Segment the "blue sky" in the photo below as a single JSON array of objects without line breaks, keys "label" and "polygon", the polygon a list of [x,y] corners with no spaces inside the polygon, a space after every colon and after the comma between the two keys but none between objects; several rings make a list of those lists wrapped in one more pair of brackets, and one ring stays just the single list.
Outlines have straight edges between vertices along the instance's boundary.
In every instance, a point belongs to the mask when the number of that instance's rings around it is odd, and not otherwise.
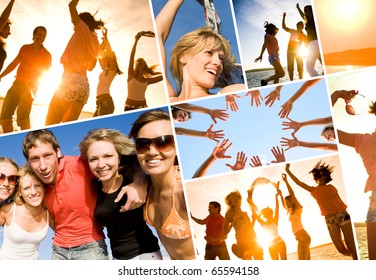
[{"label": "blue sky", "polygon": [[[211,175],[231,171],[229,167],[225,166],[226,162],[234,165],[237,152],[244,151],[249,158],[257,154],[266,163],[270,163],[274,158],[270,150],[274,146],[279,146],[281,137],[291,138],[291,130],[282,130],[282,121],[287,121],[278,117],[282,105],[299,89],[303,82],[294,82],[283,86],[281,92],[281,100],[275,102],[272,107],[266,107],[263,102],[261,106],[250,106],[250,96],[244,97],[246,92],[240,93],[237,102],[239,108],[237,112],[228,111],[230,116],[227,121],[218,120],[212,130],[224,130],[225,135],[233,144],[226,153],[233,157],[229,159],[218,159],[209,170],[207,175]],[[326,87],[326,80],[323,78],[294,103],[290,118],[299,122],[330,116],[331,112]],[[201,164],[210,154],[214,148],[216,142],[205,138],[177,135],[184,177],[189,180]],[[193,112],[191,121],[181,124],[174,123],[177,126],[199,130],[206,131],[213,122],[208,115]],[[320,125],[302,127],[295,135],[300,141],[313,142],[326,142],[319,137],[324,126]],[[327,154],[327,151],[296,147],[285,152],[286,160],[290,160]],[[225,96],[219,96],[191,103],[212,109],[226,109]],[[259,89],[263,98],[276,87],[271,86]]]},{"label": "blue sky", "polygon": [[[135,112],[137,113],[126,114],[112,117],[96,118],[95,120],[78,122],[73,124],[57,126],[49,128],[55,135],[59,142],[61,149],[63,155],[79,155],[79,150],[78,145],[86,134],[92,129],[99,128],[107,128],[116,129],[127,135],[128,135],[130,129],[133,122],[142,112]],[[16,134],[0,137],[0,155],[4,157],[9,157],[14,159],[20,166],[26,163],[25,159],[22,153],[22,142],[26,133],[16,133]],[[40,259],[51,259],[51,245],[53,233],[51,229],[50,229],[47,236],[43,241],[40,247]],[[2,242],[2,232],[3,228],[0,228],[1,232],[0,237],[0,245]],[[165,110],[167,108],[161,108]],[[109,244],[108,249],[110,250]]]}]

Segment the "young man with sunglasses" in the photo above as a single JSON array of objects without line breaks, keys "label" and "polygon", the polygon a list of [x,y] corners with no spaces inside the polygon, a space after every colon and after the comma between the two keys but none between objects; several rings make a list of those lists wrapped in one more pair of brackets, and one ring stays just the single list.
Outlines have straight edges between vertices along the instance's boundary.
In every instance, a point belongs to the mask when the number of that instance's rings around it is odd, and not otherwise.
[{"label": "young man with sunglasses", "polygon": [[[45,129],[29,132],[24,139],[23,144],[23,153],[28,163],[36,174],[47,186],[45,197],[46,205],[55,222],[55,231],[53,241],[53,246],[52,259],[57,260],[69,260],[108,259],[107,249],[104,239],[103,227],[94,219],[94,211],[96,203],[97,191],[92,180],[94,177],[88,166],[87,162],[78,156],[62,156],[59,143],[53,133]],[[146,196],[146,181],[142,173],[137,173],[134,177],[134,182],[128,186],[124,187],[115,201],[119,201],[125,192],[128,196],[127,203],[122,210],[127,210],[139,207],[144,203]]]}]

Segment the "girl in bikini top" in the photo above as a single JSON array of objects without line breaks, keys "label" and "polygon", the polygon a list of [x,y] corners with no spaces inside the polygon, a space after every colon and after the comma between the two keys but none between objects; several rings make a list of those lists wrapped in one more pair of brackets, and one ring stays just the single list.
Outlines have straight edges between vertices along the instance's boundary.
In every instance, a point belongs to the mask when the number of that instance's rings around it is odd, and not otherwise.
[{"label": "girl in bikini top", "polygon": [[[169,238],[174,239],[185,239],[191,237],[191,234],[189,222],[185,220],[181,217],[176,209],[175,205],[174,194],[174,190],[175,182],[172,187],[171,198],[171,207],[168,215],[161,227],[157,227],[149,218],[148,211],[149,204],[149,200],[150,196],[149,195],[146,202],[146,206],[144,209],[144,218],[147,223],[151,226],[157,229],[160,233]],[[175,173],[175,179],[180,181],[180,172],[178,172],[178,167],[176,167],[177,171]]]}]

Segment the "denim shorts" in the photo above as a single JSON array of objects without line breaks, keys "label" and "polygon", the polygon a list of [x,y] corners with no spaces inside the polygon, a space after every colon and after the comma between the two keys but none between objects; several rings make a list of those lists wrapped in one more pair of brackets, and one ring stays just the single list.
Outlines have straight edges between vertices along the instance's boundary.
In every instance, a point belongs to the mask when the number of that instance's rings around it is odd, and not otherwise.
[{"label": "denim shorts", "polygon": [[84,244],[80,246],[70,247],[60,247],[53,244],[52,250],[53,248],[52,255],[52,260],[108,260],[109,258],[106,244],[104,240],[98,240],[100,241],[95,241]]},{"label": "denim shorts", "polygon": [[280,61],[279,54],[280,53],[277,53],[269,55],[268,59],[270,64],[272,65],[276,62],[279,62]]},{"label": "denim shorts", "polygon": [[369,223],[376,223],[376,191],[372,191],[372,193],[370,197],[369,198],[370,200],[369,207],[368,209],[366,222]]},{"label": "denim shorts", "polygon": [[350,223],[351,221],[350,215],[345,211],[341,212],[339,212],[330,217],[326,218],[325,219],[328,229],[338,228],[343,225],[347,223]]}]

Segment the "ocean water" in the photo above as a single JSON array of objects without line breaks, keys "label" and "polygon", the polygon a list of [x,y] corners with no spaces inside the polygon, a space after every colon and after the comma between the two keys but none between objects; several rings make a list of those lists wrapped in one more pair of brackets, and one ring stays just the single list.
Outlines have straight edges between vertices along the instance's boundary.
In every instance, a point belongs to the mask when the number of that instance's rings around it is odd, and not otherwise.
[{"label": "ocean water", "polygon": [[[247,83],[249,88],[261,87],[260,81],[269,77],[273,75],[274,73],[274,69],[272,68],[270,69],[261,69],[258,71],[256,70],[251,72],[247,72],[246,75]],[[284,83],[290,81],[288,74],[287,67],[284,67],[285,73],[286,73],[284,77],[280,78],[280,83]],[[323,73],[323,68],[321,64],[317,62],[315,68],[318,73]],[[299,80],[299,78],[297,70],[295,68],[294,75],[294,80]],[[303,80],[305,77],[309,77],[309,74],[306,72],[304,72]],[[273,84],[269,81],[269,85]]]}]

